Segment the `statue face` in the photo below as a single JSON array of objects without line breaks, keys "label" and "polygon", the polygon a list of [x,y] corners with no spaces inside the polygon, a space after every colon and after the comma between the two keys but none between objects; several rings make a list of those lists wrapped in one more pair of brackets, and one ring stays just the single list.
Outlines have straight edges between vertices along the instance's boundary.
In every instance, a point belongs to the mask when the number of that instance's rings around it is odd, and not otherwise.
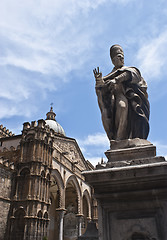
[{"label": "statue face", "polygon": [[124,64],[124,56],[123,55],[119,53],[120,54],[118,54],[112,58],[112,62],[116,68],[119,68],[123,66]]}]

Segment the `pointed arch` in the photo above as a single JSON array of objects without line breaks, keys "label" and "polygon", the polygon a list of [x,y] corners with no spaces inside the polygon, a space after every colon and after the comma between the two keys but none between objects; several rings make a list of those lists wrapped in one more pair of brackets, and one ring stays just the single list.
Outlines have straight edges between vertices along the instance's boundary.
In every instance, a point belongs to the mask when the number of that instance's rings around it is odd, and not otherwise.
[{"label": "pointed arch", "polygon": [[14,224],[12,234],[12,240],[20,240],[24,238],[25,221],[25,217],[26,213],[23,207],[21,207],[17,209],[14,213]]},{"label": "pointed arch", "polygon": [[75,187],[77,196],[78,214],[81,214],[81,198],[82,194],[81,193],[81,189],[79,185],[79,183],[75,175],[71,175],[67,180],[65,186],[66,189],[67,187],[67,186],[71,181],[74,186]]},{"label": "pointed arch", "polygon": [[55,180],[58,187],[59,193],[59,208],[60,208],[64,207],[65,203],[64,194],[64,183],[62,177],[60,173],[57,169],[53,169],[52,171],[51,178]]},{"label": "pointed arch", "polygon": [[40,209],[37,214],[37,217],[40,219],[42,219],[43,215],[42,211]]},{"label": "pointed arch", "polygon": [[71,181],[72,181],[76,188],[78,194],[81,196],[81,191],[78,180],[77,179],[75,175],[72,175],[66,180],[65,187],[67,187],[67,184]]},{"label": "pointed arch", "polygon": [[25,167],[21,169],[18,176],[17,181],[17,188],[16,188],[18,192],[17,191],[17,195],[21,198],[19,199],[27,199],[29,193],[30,179],[30,169],[27,167]]},{"label": "pointed arch", "polygon": [[[86,201],[87,199],[88,213],[88,218],[92,219],[91,218],[91,197],[87,189],[83,192],[83,199],[85,196]],[[82,200],[82,202],[83,202],[83,201]]]}]

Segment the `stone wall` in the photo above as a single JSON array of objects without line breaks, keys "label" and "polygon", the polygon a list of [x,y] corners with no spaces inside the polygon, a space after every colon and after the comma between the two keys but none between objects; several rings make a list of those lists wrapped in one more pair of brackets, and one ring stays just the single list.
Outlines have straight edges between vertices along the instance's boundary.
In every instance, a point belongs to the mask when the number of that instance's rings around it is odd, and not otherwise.
[{"label": "stone wall", "polygon": [[10,210],[10,206],[11,200],[10,201],[11,196],[12,182],[12,177],[13,171],[9,168],[5,166],[2,164],[0,164],[0,240],[5,240],[5,233],[7,225],[9,210]]}]

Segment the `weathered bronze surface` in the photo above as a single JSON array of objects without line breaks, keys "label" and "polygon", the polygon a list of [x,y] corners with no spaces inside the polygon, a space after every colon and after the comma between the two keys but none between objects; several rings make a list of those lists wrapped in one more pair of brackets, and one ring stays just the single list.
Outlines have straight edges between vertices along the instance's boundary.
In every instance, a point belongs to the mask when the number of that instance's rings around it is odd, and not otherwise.
[{"label": "weathered bronze surface", "polygon": [[124,66],[124,55],[122,47],[118,45],[113,45],[110,49],[110,55],[112,62],[114,66],[113,70],[106,76],[102,77],[102,73],[99,71],[99,67],[93,70],[96,81],[96,92],[98,100],[99,107],[101,111],[103,125],[109,139],[110,140],[119,140],[139,138],[142,139],[147,139],[149,131],[149,105],[147,91],[147,85],[145,81],[142,77],[139,70],[134,67],[128,67]]}]

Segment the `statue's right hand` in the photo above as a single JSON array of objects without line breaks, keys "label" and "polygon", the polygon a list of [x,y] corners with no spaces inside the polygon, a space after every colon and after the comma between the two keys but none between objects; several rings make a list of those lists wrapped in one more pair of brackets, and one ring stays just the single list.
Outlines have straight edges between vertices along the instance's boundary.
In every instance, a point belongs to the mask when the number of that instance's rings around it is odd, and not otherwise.
[{"label": "statue's right hand", "polygon": [[99,68],[98,66],[96,70],[96,67],[93,71],[96,81],[102,81],[102,74],[103,73],[99,72]]}]

